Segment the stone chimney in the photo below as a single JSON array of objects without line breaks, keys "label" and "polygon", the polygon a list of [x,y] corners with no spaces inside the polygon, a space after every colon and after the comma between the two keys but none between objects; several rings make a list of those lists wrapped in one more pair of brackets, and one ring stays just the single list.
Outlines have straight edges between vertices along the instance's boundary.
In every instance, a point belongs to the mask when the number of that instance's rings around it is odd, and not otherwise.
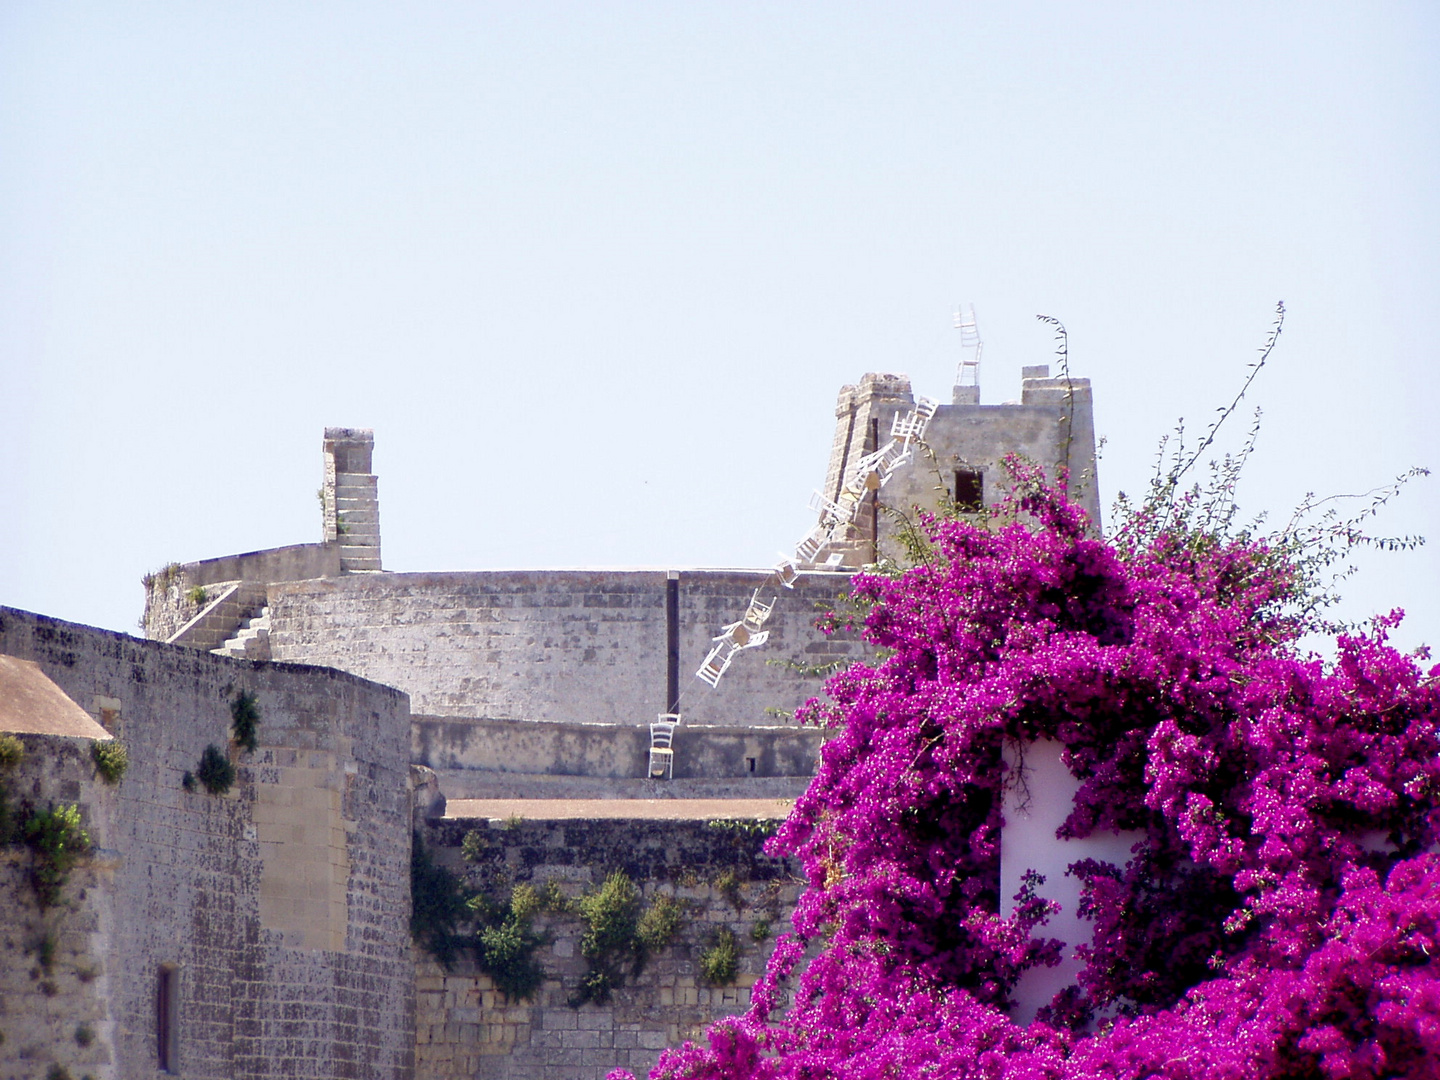
[{"label": "stone chimney", "polygon": [[325,429],[323,446],[325,472],[323,492],[325,543],[339,543],[342,572],[382,570],[377,477],[372,473],[373,430],[335,427]]}]

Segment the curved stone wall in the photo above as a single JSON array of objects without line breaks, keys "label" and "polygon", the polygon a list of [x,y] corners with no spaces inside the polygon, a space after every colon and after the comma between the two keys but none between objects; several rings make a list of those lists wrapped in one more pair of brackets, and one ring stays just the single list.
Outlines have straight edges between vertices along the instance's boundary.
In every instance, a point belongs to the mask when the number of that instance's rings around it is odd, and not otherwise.
[{"label": "curved stone wall", "polygon": [[714,690],[694,677],[721,626],[742,616],[753,590],[766,582],[766,570],[586,571],[578,570],[355,575],[270,585],[271,644],[273,658],[332,666],[407,691],[417,715],[644,725],[667,710],[672,669],[686,723],[772,726],[821,689],[822,679],[797,674],[787,663],[809,667],[861,658],[870,652],[855,635],[824,636],[813,625],[817,607],[829,604],[848,584],[848,574],[803,573],[792,590],[776,589],[779,601],[765,627],[771,635],[766,647],[743,651]]}]

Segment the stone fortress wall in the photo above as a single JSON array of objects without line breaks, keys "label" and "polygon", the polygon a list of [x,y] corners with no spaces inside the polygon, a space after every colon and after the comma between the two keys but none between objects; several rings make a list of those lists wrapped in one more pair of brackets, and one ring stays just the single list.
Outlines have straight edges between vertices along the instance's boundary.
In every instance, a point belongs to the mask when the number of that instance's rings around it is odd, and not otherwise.
[{"label": "stone fortress wall", "polygon": [[[14,703],[16,665],[38,664],[39,676],[94,721],[94,737],[115,736],[128,747],[129,767],[117,787],[97,780],[88,737],[24,733],[25,760],[0,776],[13,805],[77,804],[96,850],[78,866],[56,905],[40,911],[28,882],[31,861],[27,849],[11,845],[0,862],[0,1033],[0,1076],[38,1080],[55,1068],[76,1079],[153,1077],[161,1064],[157,1016],[160,972],[169,972],[174,1013],[169,1072],[198,1077],[402,1078],[414,1075],[414,970],[408,926],[411,803],[406,695],[333,669],[236,661],[0,607],[0,698]],[[181,786],[208,744],[227,747],[233,699],[242,689],[254,695],[260,708],[259,747],[252,755],[230,747],[239,776],[223,797]],[[11,730],[34,731],[35,708],[6,708]]]},{"label": "stone fortress wall", "polygon": [[818,606],[831,602],[848,582],[848,575],[829,572],[804,573],[781,597],[765,626],[771,635],[766,648],[741,655],[716,689],[693,679],[722,624],[735,620],[767,577],[764,572],[739,570],[555,571],[360,575],[275,585],[270,590],[272,656],[335,665],[409,691],[417,715],[644,726],[671,707],[674,689],[687,724],[775,725],[777,710],[792,711],[820,689],[817,681],[797,678],[789,663],[811,667],[860,658],[866,652],[853,635],[824,636],[812,626]]},{"label": "stone fortress wall", "polygon": [[[418,762],[442,771],[449,794],[494,790],[503,775],[517,794],[527,790],[510,755],[515,741],[497,722],[545,725],[531,743],[557,747],[532,778],[583,777],[641,781],[648,762],[643,752],[620,764],[614,756],[636,740],[628,731],[608,731],[602,757],[582,760],[557,748],[598,740],[596,725],[644,729],[658,714],[680,711],[685,719],[676,750],[680,781],[793,778],[792,795],[814,771],[815,739],[801,735],[793,752],[774,753],[759,747],[794,731],[787,715],[820,690],[820,680],[797,672],[865,658],[870,652],[854,633],[822,634],[813,617],[847,587],[849,569],[897,554],[895,514],[937,508],[942,495],[979,511],[1004,497],[1003,457],[1013,452],[1043,465],[1051,476],[1068,467],[1075,496],[1099,526],[1090,381],[1052,377],[1044,366],[1024,369],[1020,402],[981,406],[977,386],[958,386],[930,421],[923,451],[868,501],[840,544],[841,566],[803,566],[792,589],[777,588],[769,571],[705,569],[507,571],[395,573],[381,571],[377,482],[372,470],[373,434],[364,429],[330,428],[325,431],[325,541],[174,566],[149,582],[145,623],[151,635],[194,647],[214,648],[216,627],[235,623],[245,605],[265,612],[267,646],[257,657],[333,666],[407,691],[416,717]],[[853,463],[887,442],[892,420],[916,404],[908,377],[869,374],[838,395],[835,433],[822,494],[834,498]],[[779,599],[765,626],[771,637],[764,648],[742,652],[714,689],[694,677],[718,632],[743,613],[755,588]],[[428,757],[442,742],[461,751]]]},{"label": "stone fortress wall", "polygon": [[[824,636],[812,616],[847,586],[848,569],[894,553],[890,511],[936,505],[941,493],[981,509],[999,499],[998,460],[1016,451],[1054,471],[1069,463],[1074,491],[1098,523],[1088,381],[1050,379],[1045,368],[1026,370],[1021,403],[980,407],[976,388],[961,386],[930,420],[928,455],[889,480],[839,544],[841,567],[804,566],[767,621],[768,647],[742,653],[713,691],[692,677],[721,626],[740,617],[764,570],[527,571],[397,574],[383,571],[370,431],[325,430],[324,541],[168,567],[147,579],[147,642],[0,608],[0,656],[33,662],[90,722],[129,745],[131,769],[117,789],[96,780],[85,737],[25,734],[26,762],[3,778],[18,798],[77,803],[98,848],[74,870],[64,907],[40,911],[29,896],[24,852],[0,849],[0,1033],[0,1079],[43,1076],[52,1064],[74,1079],[153,1076],[159,1064],[158,973],[169,972],[175,1003],[172,1072],[204,1077],[599,1078],[618,1064],[644,1071],[659,1048],[696,1035],[712,1020],[740,1010],[801,888],[790,866],[760,856],[758,831],[717,831],[703,820],[487,821],[444,817],[444,797],[626,796],[795,797],[813,774],[824,733],[795,726],[784,715],[821,688],[798,670],[864,658],[870,650],[853,635]],[[412,800],[424,848],[491,891],[554,879],[571,899],[623,868],[647,895],[678,898],[686,912],[681,934],[605,1006],[570,1004],[584,968],[575,913],[543,915],[545,983],[533,1002],[509,1001],[467,957],[447,972],[409,940]],[[842,390],[825,494],[845,480],[847,464],[885,443],[891,418],[914,407],[908,379],[873,374]],[[239,754],[237,786],[224,798],[181,787],[207,743],[226,745],[230,703],[241,689],[256,694],[262,714],[258,752]],[[650,719],[677,708],[684,713],[672,781],[645,779]],[[742,953],[735,980],[712,986],[698,972],[698,958],[722,930],[735,932]],[[464,833],[480,834],[478,865],[458,858]]]},{"label": "stone fortress wall", "polygon": [[[777,935],[786,931],[801,888],[796,865],[761,854],[762,833],[721,828],[703,821],[594,820],[489,822],[446,820],[423,830],[424,845],[440,862],[501,897],[513,882],[541,886],[554,881],[568,899],[599,886],[613,870],[625,871],[647,902],[664,895],[678,901],[684,913],[675,940],[646,961],[604,1005],[571,1003],[588,968],[580,947],[585,925],[576,912],[542,913],[535,928],[551,940],[540,953],[546,977],[532,1001],[511,1001],[465,956],[447,970],[417,949],[417,1075],[435,1080],[601,1080],[614,1068],[628,1068],[641,1077],[654,1065],[660,1049],[703,1038],[709,1023],[749,1008],[751,989],[764,969]],[[706,980],[700,958],[724,930],[734,935],[740,956],[733,977],[718,984]],[[480,860],[467,865],[459,854],[463,837],[472,831],[479,838]]]}]

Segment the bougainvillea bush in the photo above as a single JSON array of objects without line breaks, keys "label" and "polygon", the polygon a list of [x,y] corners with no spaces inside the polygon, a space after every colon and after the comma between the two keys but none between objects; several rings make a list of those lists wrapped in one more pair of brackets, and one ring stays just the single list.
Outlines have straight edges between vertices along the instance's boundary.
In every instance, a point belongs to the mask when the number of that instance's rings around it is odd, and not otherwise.
[{"label": "bougainvillea bush", "polygon": [[[1057,1078],[1440,1077],[1440,669],[1386,644],[1398,613],[1345,637],[1325,660],[1301,649],[1303,568],[1282,544],[1151,520],[1107,542],[1088,533],[1081,513],[1019,465],[1010,524],[931,520],[919,563],[903,573],[858,575],[853,586],[865,633],[884,659],[836,674],[808,718],[834,728],[815,781],[771,844],[772,853],[799,857],[809,881],[790,934],[780,940],[747,1014],[715,1025],[707,1043],[666,1051],[652,1078]],[[1011,1020],[1012,990],[1026,968],[1057,961],[1059,944],[1043,937],[1047,905],[1030,886],[1009,906],[999,894],[999,844],[1005,786],[1019,779],[1004,763],[1039,738],[1056,739],[1081,786],[1062,836],[1121,829],[1144,833],[1127,866],[1080,861],[1081,911],[1095,926],[1078,980],[1024,1027]]]}]

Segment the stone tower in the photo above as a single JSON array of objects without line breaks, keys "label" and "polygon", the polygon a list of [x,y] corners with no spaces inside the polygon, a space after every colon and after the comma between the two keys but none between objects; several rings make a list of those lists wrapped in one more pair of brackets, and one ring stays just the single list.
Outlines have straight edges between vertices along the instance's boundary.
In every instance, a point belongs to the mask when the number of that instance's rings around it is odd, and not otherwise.
[{"label": "stone tower", "polygon": [[[955,386],[951,404],[939,406],[925,433],[925,447],[872,498],[866,501],[849,532],[848,543],[833,546],[845,552],[845,566],[856,566],[901,554],[895,537],[903,515],[912,516],[916,507],[936,511],[947,498],[963,512],[979,513],[1002,500],[1006,492],[1003,459],[1013,453],[1041,465],[1052,480],[1068,469],[1070,498],[1084,508],[1097,532],[1101,525],[1097,483],[1092,391],[1089,379],[1052,377],[1046,365],[1023,367],[1021,401],[994,405],[979,404],[979,386]],[[888,442],[893,418],[914,408],[915,400],[908,376],[867,373],[858,384],[841,387],[836,409],[836,427],[822,495],[836,501],[850,465]]]},{"label": "stone tower", "polygon": [[377,477],[372,470],[373,430],[332,427],[324,431],[324,539],[326,544],[339,544],[341,570],[345,572],[382,570]]}]

